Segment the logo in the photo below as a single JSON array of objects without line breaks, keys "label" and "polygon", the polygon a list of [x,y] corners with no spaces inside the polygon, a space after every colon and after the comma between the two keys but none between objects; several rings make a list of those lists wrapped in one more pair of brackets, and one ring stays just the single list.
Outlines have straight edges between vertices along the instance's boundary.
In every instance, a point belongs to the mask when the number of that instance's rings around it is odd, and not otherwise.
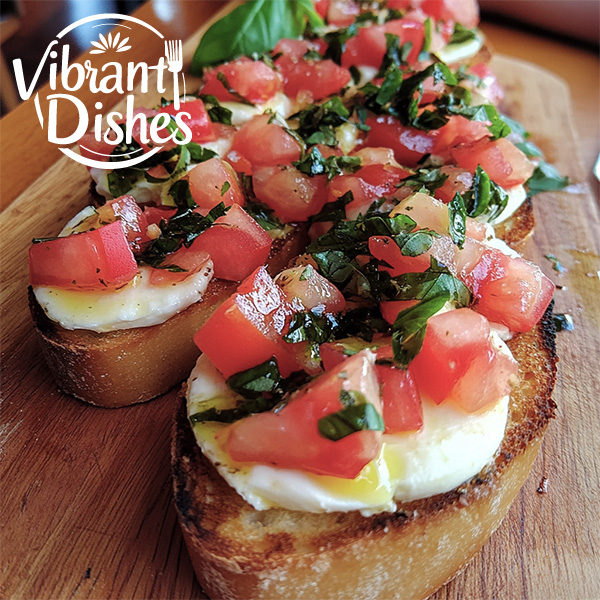
[{"label": "logo", "polygon": [[[29,86],[25,82],[22,61],[16,58],[13,62],[18,92],[23,101],[30,98],[43,69],[49,69],[49,83],[52,93],[41,99],[39,93],[35,93],[34,102],[38,119],[50,143],[57,145],[64,154],[87,167],[106,168],[109,158],[111,169],[126,168],[140,163],[160,151],[166,143],[185,144],[191,140],[191,131],[183,119],[191,119],[190,113],[180,112],[179,89],[180,78],[185,96],[185,79],[183,73],[182,42],[178,40],[166,40],[160,32],[150,25],[134,17],[113,13],[106,13],[80,19],[62,30],[48,46]],[[164,54],[155,65],[127,60],[127,52],[131,50],[130,34],[137,27],[148,28],[157,38],[157,43],[164,45]],[[140,103],[133,93],[135,88],[143,94],[152,93],[156,96],[172,90],[174,115],[134,108],[134,103]],[[70,63],[70,47],[63,39],[70,32],[90,45],[92,58],[82,64]],[[114,111],[106,113],[103,97],[116,92],[125,97],[124,112]],[[65,132],[61,124],[61,115],[71,113],[77,111],[77,126],[74,131]],[[88,109],[77,93],[84,89],[99,97],[94,106],[95,112]],[[69,146],[80,144],[81,155],[73,151]]]}]

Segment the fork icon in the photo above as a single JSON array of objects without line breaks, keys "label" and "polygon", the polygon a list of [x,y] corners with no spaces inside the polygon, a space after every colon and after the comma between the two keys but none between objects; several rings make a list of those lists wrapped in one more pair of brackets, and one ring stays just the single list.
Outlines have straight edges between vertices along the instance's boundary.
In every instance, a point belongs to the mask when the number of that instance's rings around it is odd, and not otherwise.
[{"label": "fork icon", "polygon": [[182,46],[181,40],[177,41],[165,41],[165,54],[168,66],[168,70],[173,73],[174,105],[175,109],[179,110],[180,106],[179,99],[179,85],[178,74],[182,69],[183,65]]}]

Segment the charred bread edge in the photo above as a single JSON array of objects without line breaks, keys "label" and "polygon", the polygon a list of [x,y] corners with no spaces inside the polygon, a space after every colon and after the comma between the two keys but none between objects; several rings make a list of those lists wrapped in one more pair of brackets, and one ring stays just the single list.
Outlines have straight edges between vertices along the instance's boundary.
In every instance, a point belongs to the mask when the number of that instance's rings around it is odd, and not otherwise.
[{"label": "charred bread edge", "polygon": [[[108,408],[116,408],[150,400],[180,383],[191,371],[199,354],[192,337],[217,307],[235,291],[239,283],[213,279],[202,299],[161,324],[102,333],[85,330],[68,330],[49,319],[37,301],[30,285],[29,306],[36,332],[43,354],[59,388],[64,392],[92,404]],[[306,246],[306,234],[303,227],[298,227],[283,239],[274,241],[268,264],[269,270],[275,273],[283,269],[291,259],[299,254]]]},{"label": "charred bread edge", "polygon": [[[301,597],[301,589],[311,598],[377,597],[424,598],[456,575],[479,550],[499,524],[529,473],[548,423],[554,416],[556,406],[551,398],[556,376],[555,332],[551,305],[533,331],[516,335],[508,344],[519,363],[520,382],[511,396],[509,420],[505,436],[493,463],[471,480],[451,492],[401,505],[396,513],[384,513],[366,518],[357,513],[311,514],[274,509],[257,512],[230,488],[199,450],[186,416],[185,397],[181,400],[173,425],[172,456],[174,498],[184,536],[198,579],[211,598],[264,598]],[[377,556],[388,562],[387,548],[395,544],[393,557],[410,547],[410,562],[402,555],[402,573],[387,573],[389,564],[379,564]],[[431,556],[418,556],[421,548],[431,542],[434,551],[440,539],[448,535],[447,549],[441,553],[446,557],[437,566]],[[365,561],[374,574],[391,582],[367,593],[363,570]],[[291,519],[296,523],[293,529],[269,527],[270,523],[286,522]],[[446,532],[449,522],[454,524],[451,533]],[[414,586],[415,576],[423,580]]]}]

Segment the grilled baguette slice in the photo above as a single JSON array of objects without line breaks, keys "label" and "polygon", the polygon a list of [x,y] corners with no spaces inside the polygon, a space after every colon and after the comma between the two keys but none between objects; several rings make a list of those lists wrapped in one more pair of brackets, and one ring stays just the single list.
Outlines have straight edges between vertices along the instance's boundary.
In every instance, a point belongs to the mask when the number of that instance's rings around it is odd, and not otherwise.
[{"label": "grilled baguette slice", "polygon": [[479,550],[499,524],[528,475],[556,406],[550,398],[557,372],[551,307],[533,331],[515,336],[508,344],[520,366],[520,384],[511,394],[510,413],[505,437],[493,463],[476,477],[451,492],[401,505],[396,513],[383,513],[367,518],[356,512],[317,514],[275,509],[257,512],[223,480],[209,461],[200,452],[186,417],[185,401],[181,402],[173,427],[172,458],[175,502],[187,547],[199,582],[212,599],[238,599],[317,598],[321,599],[372,598],[398,599],[425,598],[455,576]]},{"label": "grilled baguette slice", "polygon": [[[152,326],[101,333],[85,330],[67,330],[48,318],[36,300],[33,290],[29,287],[29,304],[41,348],[57,384],[63,391],[89,403],[103,407],[116,408],[150,400],[179,383],[190,373],[200,353],[193,341],[193,336],[217,307],[235,291],[239,283],[213,279],[202,299],[163,323]],[[285,268],[290,260],[302,252],[306,245],[306,234],[302,228],[297,228],[285,238],[274,242],[268,264],[274,274]]]}]

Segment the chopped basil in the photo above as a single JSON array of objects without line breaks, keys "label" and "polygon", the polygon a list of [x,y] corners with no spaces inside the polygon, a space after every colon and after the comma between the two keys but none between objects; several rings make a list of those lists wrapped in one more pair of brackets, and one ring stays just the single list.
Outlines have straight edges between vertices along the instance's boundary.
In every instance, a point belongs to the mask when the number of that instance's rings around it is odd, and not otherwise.
[{"label": "chopped basil", "polygon": [[402,67],[407,65],[407,60],[412,48],[412,42],[401,44],[398,36],[390,33],[385,33],[386,45],[386,52],[384,56],[380,67],[376,77],[383,77],[391,66]]},{"label": "chopped basil", "polygon": [[407,185],[416,189],[416,191],[422,191],[433,196],[436,190],[443,186],[443,185],[448,178],[447,174],[441,172],[441,168],[435,168],[431,169],[427,168],[420,168],[412,175],[400,181],[396,186],[401,187]]},{"label": "chopped basil", "polygon": [[220,192],[221,197],[230,189],[231,185],[228,181],[225,181],[222,186]]},{"label": "chopped basil", "polygon": [[383,418],[371,403],[367,402],[363,393],[356,391],[348,391],[341,389],[340,394],[340,401],[344,407],[340,410],[319,419],[318,424],[319,433],[324,437],[333,441],[338,441],[356,432],[369,430],[380,431],[384,430]]},{"label": "chopped basil", "polygon": [[540,161],[533,173],[525,185],[528,190],[530,197],[541,192],[560,190],[567,186],[569,183],[568,177],[561,177],[559,173],[555,167],[544,161]]},{"label": "chopped basil", "polygon": [[[212,225],[217,218],[226,214],[228,208],[222,202],[216,206],[205,216],[195,213],[192,206],[185,208],[184,199],[179,210],[168,222],[163,220],[160,224],[161,233],[138,257],[138,261],[156,268],[163,268],[175,271],[183,270],[175,264],[163,264],[170,254],[183,246],[189,247],[198,236]],[[179,180],[183,183],[188,183],[184,180]]]},{"label": "chopped basil", "polygon": [[452,302],[459,306],[465,307],[470,305],[472,298],[469,288],[460,280],[453,276],[447,267],[438,262],[435,258],[431,257],[430,266],[426,271],[422,272],[402,274],[392,279],[391,283],[394,287],[394,294],[390,293],[390,298],[396,300],[424,300],[446,294]]},{"label": "chopped basil", "polygon": [[256,366],[233,375],[226,380],[229,387],[241,395],[246,398],[254,398],[266,392],[273,392],[277,387],[281,379],[276,358],[272,358]]},{"label": "chopped basil", "polygon": [[310,358],[316,360],[320,360],[319,345],[328,342],[332,337],[334,332],[337,327],[337,321],[333,315],[327,313],[319,314],[314,311],[298,312],[294,314],[290,323],[288,333],[282,337],[288,343],[294,344],[308,341],[309,353]]},{"label": "chopped basil", "polygon": [[532,142],[528,141],[518,142],[514,145],[521,150],[527,157],[540,157],[543,155],[541,150]]},{"label": "chopped basil", "polygon": [[331,202],[327,202],[319,213],[310,218],[310,222],[333,222],[333,223],[341,221],[346,218],[346,211],[345,209],[346,205],[353,201],[353,195],[351,191],[348,191],[336,200]]},{"label": "chopped basil", "polygon": [[221,106],[219,100],[213,95],[199,95],[199,98],[203,101],[211,122],[221,123],[227,125],[232,125],[232,116],[233,114],[231,110]]},{"label": "chopped basil", "polygon": [[107,179],[108,189],[111,195],[116,198],[126,194],[130,191],[141,177],[143,172],[138,169],[119,169],[107,172]]},{"label": "chopped basil", "polygon": [[296,115],[299,124],[295,132],[298,135],[309,145],[320,144],[331,146],[337,146],[337,142],[335,132],[335,128],[349,121],[350,112],[343,103],[340,97],[334,96],[320,105],[312,105],[303,110]]},{"label": "chopped basil", "polygon": [[266,231],[279,230],[284,228],[284,226],[276,217],[273,210],[260,202],[252,201],[248,201],[244,207],[244,210]]},{"label": "chopped basil", "polygon": [[184,146],[189,151],[190,157],[190,161],[196,163],[204,162],[210,159],[218,156],[218,154],[212,150],[205,148],[194,142],[190,142]]},{"label": "chopped basil", "polygon": [[449,232],[453,241],[458,247],[462,249],[464,245],[466,234],[466,223],[467,211],[462,196],[457,192],[452,201],[448,204],[449,220]]},{"label": "chopped basil", "polygon": [[335,333],[337,338],[357,337],[369,342],[371,342],[375,333],[383,333],[389,331],[389,326],[382,316],[378,305],[368,307],[364,307],[348,310],[340,316],[338,327]]},{"label": "chopped basil", "polygon": [[341,59],[346,47],[346,42],[351,38],[357,35],[358,31],[357,25],[353,24],[348,27],[329,32],[325,35],[323,39],[327,43],[328,47],[324,55],[324,58],[332,60],[339,65],[341,65]]},{"label": "chopped basil", "polygon": [[341,156],[333,155],[325,159],[317,147],[313,147],[302,159],[291,163],[301,172],[311,177],[319,175],[326,175],[329,182],[336,176],[346,172],[353,173],[362,167],[360,157],[352,156]]},{"label": "chopped basil", "polygon": [[502,188],[492,181],[484,170],[478,165],[474,175],[472,189],[462,194],[465,206],[467,210],[467,215],[471,217],[476,217],[485,213],[490,220],[501,214],[508,202],[508,195]]},{"label": "chopped basil", "polygon": [[250,106],[254,106],[254,104],[248,100],[234,89],[230,85],[227,78],[223,72],[217,72],[217,80],[223,85],[227,92],[233,96],[237,102]]},{"label": "chopped basil", "polygon": [[572,316],[569,314],[563,314],[557,313],[553,314],[553,318],[556,329],[557,332],[564,331],[574,331],[574,324]]},{"label": "chopped basil", "polygon": [[254,0],[242,4],[210,27],[203,36],[195,52],[190,68],[192,74],[201,76],[203,67],[231,60],[242,55],[260,54],[272,50],[281,38],[297,38],[303,34],[308,22],[314,29],[324,26],[323,21],[315,10],[311,0],[296,0],[292,2],[285,0]]},{"label": "chopped basil", "polygon": [[460,44],[478,39],[480,37],[475,29],[468,29],[463,25],[459,23],[455,23],[453,33],[449,43],[452,44]]},{"label": "chopped basil", "polygon": [[169,189],[168,193],[179,210],[185,210],[189,208],[194,208],[197,206],[192,196],[189,185],[189,181],[185,179],[181,179],[174,182]]},{"label": "chopped basil", "polygon": [[558,273],[562,273],[568,270],[560,263],[560,262],[555,255],[551,254],[546,254],[545,257],[548,260],[552,263],[552,268]]},{"label": "chopped basil", "polygon": [[427,320],[439,311],[450,298],[450,294],[446,293],[422,301],[415,305],[402,311],[398,314],[392,327],[392,344],[395,362],[401,367],[406,369],[411,362],[421,349],[426,332]]}]

